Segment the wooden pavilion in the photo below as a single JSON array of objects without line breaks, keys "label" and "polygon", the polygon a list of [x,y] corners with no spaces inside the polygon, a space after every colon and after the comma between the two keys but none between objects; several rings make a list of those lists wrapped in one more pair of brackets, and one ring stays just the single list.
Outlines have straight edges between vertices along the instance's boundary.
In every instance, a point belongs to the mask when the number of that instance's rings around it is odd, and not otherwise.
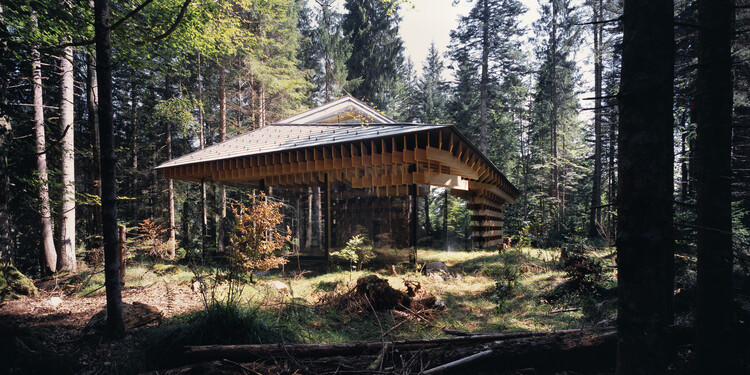
[{"label": "wooden pavilion", "polygon": [[[322,213],[325,228],[322,237],[326,259],[332,244],[332,227],[338,224],[331,212],[332,187],[347,197],[400,197],[414,200],[423,185],[449,188],[452,195],[466,199],[472,212],[471,237],[475,247],[495,247],[503,240],[503,206],[515,202],[520,193],[496,167],[452,125],[430,125],[407,123],[397,123],[356,99],[347,96],[327,104],[223,142],[169,161],[158,166],[166,178],[197,182],[203,181],[234,185],[296,189],[318,186],[323,190]],[[410,232],[408,241],[411,247],[416,247],[417,219],[416,204],[410,204],[408,217]],[[338,220],[339,225],[348,220]]]}]

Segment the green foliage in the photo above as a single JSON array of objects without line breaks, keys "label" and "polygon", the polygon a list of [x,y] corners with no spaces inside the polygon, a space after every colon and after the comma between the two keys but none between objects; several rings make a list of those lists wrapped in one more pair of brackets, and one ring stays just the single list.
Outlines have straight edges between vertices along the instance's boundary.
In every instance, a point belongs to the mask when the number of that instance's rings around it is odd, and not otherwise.
[{"label": "green foliage", "polygon": [[393,116],[396,113],[389,113],[389,109],[395,105],[393,93],[397,86],[399,77],[399,70],[404,61],[403,52],[403,43],[399,35],[398,26],[400,19],[396,11],[399,6],[398,2],[385,2],[378,0],[345,0],[344,7],[347,11],[343,19],[343,32],[349,40],[352,50],[346,64],[348,72],[348,79],[351,83],[351,93],[354,97],[366,100],[373,103],[375,107]]},{"label": "green foliage", "polygon": [[153,116],[156,121],[162,121],[176,128],[179,134],[186,135],[194,133],[197,129],[197,124],[191,112],[192,108],[197,104],[191,99],[187,98],[173,98],[160,101],[154,106]]},{"label": "green foliage", "polygon": [[330,254],[331,256],[336,257],[349,262],[351,270],[355,268],[361,270],[363,265],[371,261],[375,256],[373,251],[373,247],[365,243],[365,236],[362,234],[357,234],[350,239],[344,249]]},{"label": "green foliage", "polygon": [[189,345],[232,344],[249,344],[292,343],[299,340],[295,333],[276,324],[272,316],[257,306],[242,307],[235,303],[212,303],[206,310],[197,312],[180,318],[149,333],[142,338],[142,345],[146,362],[151,367],[161,367],[169,365],[175,365],[181,360],[184,347]]}]

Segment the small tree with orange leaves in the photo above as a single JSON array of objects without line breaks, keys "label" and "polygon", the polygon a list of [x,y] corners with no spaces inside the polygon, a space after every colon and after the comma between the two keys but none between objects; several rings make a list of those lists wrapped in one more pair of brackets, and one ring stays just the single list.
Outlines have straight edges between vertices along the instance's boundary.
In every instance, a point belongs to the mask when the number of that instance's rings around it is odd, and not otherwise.
[{"label": "small tree with orange leaves", "polygon": [[264,272],[287,263],[287,259],[276,254],[291,238],[291,231],[287,225],[285,235],[277,228],[283,221],[283,216],[279,210],[283,203],[270,201],[262,192],[257,196],[249,196],[251,202],[249,207],[241,202],[234,202],[232,208],[237,222],[235,230],[231,237],[231,262],[233,272],[249,274],[252,283],[252,273],[256,271]]}]

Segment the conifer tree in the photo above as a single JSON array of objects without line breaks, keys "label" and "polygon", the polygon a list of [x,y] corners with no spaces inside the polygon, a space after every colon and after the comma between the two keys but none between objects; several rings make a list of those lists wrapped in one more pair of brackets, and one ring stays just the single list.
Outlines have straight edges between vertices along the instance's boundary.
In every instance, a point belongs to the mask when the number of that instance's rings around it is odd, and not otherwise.
[{"label": "conifer tree", "polygon": [[388,109],[393,106],[394,97],[393,93],[397,86],[399,75],[399,70],[404,61],[403,52],[403,43],[399,35],[399,28],[398,3],[376,0],[346,0],[344,6],[347,11],[343,19],[343,31],[348,39],[352,49],[346,64],[348,73],[347,78],[351,83],[351,94],[357,98],[370,102],[377,108],[384,111],[394,117],[395,113],[388,113]]}]

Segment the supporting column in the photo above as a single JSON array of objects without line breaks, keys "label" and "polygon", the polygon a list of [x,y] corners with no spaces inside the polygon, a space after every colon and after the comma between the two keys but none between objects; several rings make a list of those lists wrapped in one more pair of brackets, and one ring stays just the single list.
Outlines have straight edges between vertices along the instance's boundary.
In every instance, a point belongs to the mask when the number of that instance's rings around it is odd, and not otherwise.
[{"label": "supporting column", "polygon": [[325,201],[324,199],[325,225],[324,246],[325,252],[326,264],[328,264],[330,255],[331,239],[331,222],[330,187],[330,183],[328,173],[324,174]]},{"label": "supporting column", "polygon": [[409,186],[410,202],[410,210],[411,212],[409,216],[410,220],[410,234],[411,250],[409,256],[409,261],[411,265],[416,266],[417,260],[417,227],[418,223],[417,194],[418,185],[413,184]]}]

